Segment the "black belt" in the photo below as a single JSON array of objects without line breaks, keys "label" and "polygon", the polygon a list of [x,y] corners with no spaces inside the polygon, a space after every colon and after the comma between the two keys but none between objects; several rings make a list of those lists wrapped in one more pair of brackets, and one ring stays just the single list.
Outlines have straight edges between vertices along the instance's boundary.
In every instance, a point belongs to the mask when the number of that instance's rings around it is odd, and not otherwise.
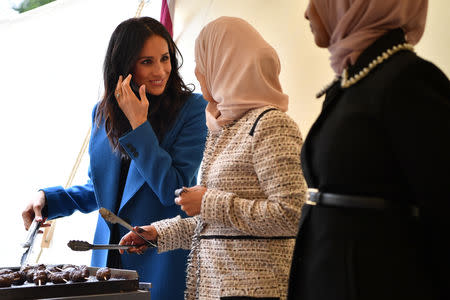
[{"label": "black belt", "polygon": [[309,197],[305,204],[316,206],[314,205],[325,206],[337,207],[350,208],[361,208],[382,210],[389,209],[397,210],[400,209],[407,211],[409,215],[415,216],[419,216],[419,211],[418,207],[414,206],[396,206],[392,204],[392,202],[379,197],[372,197],[353,195],[346,195],[330,193],[326,193],[320,192],[316,189],[308,189]]},{"label": "black belt", "polygon": [[267,236],[269,237],[261,236],[247,236],[249,235],[243,236],[236,236],[216,235],[201,235],[200,234],[199,239],[218,239],[239,240],[253,240],[257,239],[274,240],[294,239],[297,237],[295,236]]}]

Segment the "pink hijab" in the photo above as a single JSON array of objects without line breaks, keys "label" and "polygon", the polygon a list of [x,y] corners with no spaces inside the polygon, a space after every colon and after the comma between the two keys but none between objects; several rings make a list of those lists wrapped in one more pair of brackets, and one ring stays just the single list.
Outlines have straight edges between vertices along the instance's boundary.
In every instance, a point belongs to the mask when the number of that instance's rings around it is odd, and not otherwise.
[{"label": "pink hijab", "polygon": [[428,4],[428,0],[311,0],[327,31],[330,37],[330,45],[328,48],[331,54],[331,66],[338,75],[350,64],[354,64],[361,53],[377,39],[390,30],[397,28],[402,28],[405,33],[407,42],[415,44],[420,40],[424,31]]},{"label": "pink hijab", "polygon": [[195,57],[198,72],[205,76],[207,88],[215,102],[210,102],[206,109],[206,120],[208,128],[212,131],[220,130],[222,126],[240,118],[249,110],[260,107],[269,105],[277,107],[282,111],[287,111],[288,105],[288,96],[283,93],[279,80],[280,62],[276,52],[251,25],[242,19],[233,17],[221,17],[206,25],[202,30],[196,40],[195,47]]}]

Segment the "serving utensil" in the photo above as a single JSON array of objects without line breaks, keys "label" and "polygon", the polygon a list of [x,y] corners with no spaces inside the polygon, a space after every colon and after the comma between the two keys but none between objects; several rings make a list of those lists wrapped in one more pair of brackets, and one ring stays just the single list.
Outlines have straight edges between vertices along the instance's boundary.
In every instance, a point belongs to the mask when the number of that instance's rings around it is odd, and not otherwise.
[{"label": "serving utensil", "polygon": [[[119,217],[117,216],[109,210],[105,208],[101,207],[99,210],[99,212],[104,219],[108,222],[112,224],[116,224],[117,223],[121,225],[134,233],[146,242],[147,246],[152,247],[158,247],[154,243],[148,240],[138,232],[128,223]],[[144,231],[144,230],[140,228],[140,230]]]},{"label": "serving utensil", "polygon": [[32,223],[29,228],[25,242],[22,245],[25,249],[20,261],[20,265],[23,266],[27,264],[28,257],[32,251],[33,243],[36,236],[41,225],[41,222],[36,221],[36,219],[33,219]]},{"label": "serving utensil", "polygon": [[80,251],[97,250],[101,250],[105,249],[110,250],[126,250],[132,247],[136,247],[141,245],[120,245],[116,244],[100,245],[99,244],[95,245],[89,243],[89,242],[77,240],[70,240],[67,245],[70,248],[74,251]]}]

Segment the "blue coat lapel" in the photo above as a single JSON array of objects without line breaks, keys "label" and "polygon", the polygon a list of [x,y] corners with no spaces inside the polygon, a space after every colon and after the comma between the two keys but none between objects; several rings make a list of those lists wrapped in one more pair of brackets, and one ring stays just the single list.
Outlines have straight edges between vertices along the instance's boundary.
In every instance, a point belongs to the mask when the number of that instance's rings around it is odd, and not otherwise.
[{"label": "blue coat lapel", "polygon": [[91,137],[89,148],[90,159],[91,175],[99,207],[104,207],[112,211],[115,209],[115,199],[117,199],[117,194],[120,171],[120,160],[119,156],[113,153],[103,126],[97,128],[96,126]]},{"label": "blue coat lapel", "polygon": [[[98,127],[100,128],[96,128],[92,135],[90,145],[90,159],[92,179],[96,188],[96,194],[99,207],[104,207],[112,211],[115,209],[115,202],[117,198],[117,192],[119,184],[120,166],[121,162],[119,156],[113,153],[103,126]],[[144,178],[139,172],[133,160],[131,161],[121,201],[119,213],[122,209],[133,197],[145,182]],[[177,124],[164,136],[161,147],[166,148],[169,143],[173,141],[173,132]]]},{"label": "blue coat lapel", "polygon": [[[119,214],[122,209],[132,198],[136,193],[142,186],[146,182],[144,177],[140,173],[136,167],[134,161],[132,161],[129,169],[126,184],[124,188],[123,196],[119,210]],[[167,149],[167,145],[173,140],[173,133],[175,126],[167,132],[162,141],[160,145],[163,149]],[[179,122],[177,120],[176,124]]]},{"label": "blue coat lapel", "polygon": [[130,167],[128,172],[126,184],[125,185],[121,203],[120,205],[119,212],[131,199],[140,188],[145,182],[145,180],[139,172],[135,165],[134,161],[131,161]]}]

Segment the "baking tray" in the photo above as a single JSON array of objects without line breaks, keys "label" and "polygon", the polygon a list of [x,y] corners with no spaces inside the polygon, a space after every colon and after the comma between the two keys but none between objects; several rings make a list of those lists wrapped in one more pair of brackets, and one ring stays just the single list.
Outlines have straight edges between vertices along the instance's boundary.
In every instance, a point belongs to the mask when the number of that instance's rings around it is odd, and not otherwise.
[{"label": "baking tray", "polygon": [[[73,282],[54,284],[50,282],[45,285],[38,286],[33,283],[29,283],[25,282],[23,285],[0,288],[0,299],[38,299],[75,296],[80,296],[98,294],[117,293],[135,291],[139,289],[139,280],[137,272],[133,270],[126,270],[110,268],[111,272],[111,279],[106,281],[98,281],[95,277],[96,271],[100,268],[94,267],[86,267],[89,271],[89,279],[85,282]],[[19,267],[4,267],[18,272]],[[48,265],[49,268],[54,265]]]}]

